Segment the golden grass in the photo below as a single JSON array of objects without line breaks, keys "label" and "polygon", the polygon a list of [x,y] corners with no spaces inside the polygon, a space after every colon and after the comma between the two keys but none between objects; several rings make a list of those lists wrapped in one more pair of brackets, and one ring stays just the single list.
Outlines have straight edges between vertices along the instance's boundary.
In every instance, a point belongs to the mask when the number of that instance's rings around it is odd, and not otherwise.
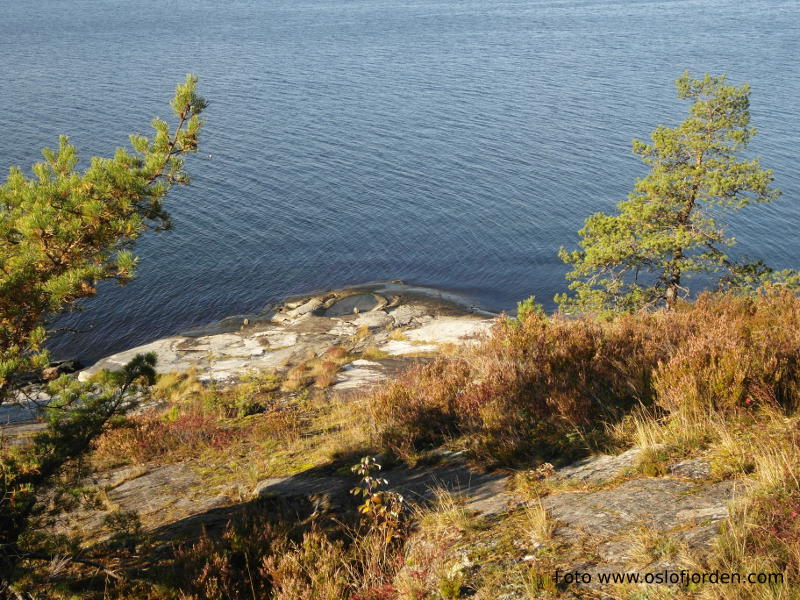
[{"label": "golden grass", "polygon": [[553,537],[557,524],[548,514],[541,501],[542,500],[535,500],[524,507],[524,512],[526,519],[526,530],[531,540],[534,545],[540,545],[551,541]]},{"label": "golden grass", "polygon": [[395,341],[407,341],[408,338],[402,328],[394,328],[391,332],[388,339]]}]

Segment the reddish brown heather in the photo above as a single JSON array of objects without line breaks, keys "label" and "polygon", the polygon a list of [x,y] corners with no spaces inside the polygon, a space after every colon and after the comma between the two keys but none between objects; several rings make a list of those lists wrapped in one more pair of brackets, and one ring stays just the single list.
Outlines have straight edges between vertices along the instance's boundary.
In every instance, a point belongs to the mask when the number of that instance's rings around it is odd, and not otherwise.
[{"label": "reddish brown heather", "polygon": [[536,456],[558,456],[565,460],[597,443],[603,426],[621,419],[635,406],[644,405],[667,412],[686,411],[744,410],[766,404],[794,409],[798,396],[800,341],[800,300],[793,294],[776,291],[753,297],[707,294],[673,312],[664,311],[626,315],[605,322],[589,318],[572,319],[531,314],[523,322],[503,317],[481,343],[455,357],[442,358],[411,371],[376,394],[372,406],[377,441],[406,460],[427,447],[457,437],[488,462],[512,463]]}]

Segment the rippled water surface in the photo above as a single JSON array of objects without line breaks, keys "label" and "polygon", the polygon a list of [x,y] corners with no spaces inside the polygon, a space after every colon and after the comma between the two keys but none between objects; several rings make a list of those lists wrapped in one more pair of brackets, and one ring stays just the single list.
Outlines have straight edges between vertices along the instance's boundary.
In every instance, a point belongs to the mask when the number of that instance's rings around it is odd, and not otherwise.
[{"label": "rippled water surface", "polygon": [[800,95],[800,4],[795,0],[510,0],[230,0],[42,0],[34,2],[0,2],[0,165],[28,165],[62,133],[68,133],[85,157],[112,152],[132,131],[147,132],[150,117],[164,114],[173,86],[187,71],[200,74],[202,92],[210,100],[202,154],[190,161],[193,185],[170,195],[175,231],[141,239],[139,279],[125,288],[108,287],[80,314],[61,323],[93,330],[57,340],[55,351],[90,359],[231,314],[253,311],[288,294],[378,279],[397,279],[462,291],[487,308],[504,309],[532,293],[546,302],[564,288],[564,268],[555,256],[560,244],[571,245],[588,213],[612,208],[645,171],[630,151],[630,139],[682,119],[686,108],[674,95],[673,81],[686,67],[694,72],[727,72],[734,82],[751,82],[753,123],[761,130],[750,149],[774,170],[783,199],[742,212],[733,224],[743,252],[761,256],[778,267],[800,267],[797,99]]}]

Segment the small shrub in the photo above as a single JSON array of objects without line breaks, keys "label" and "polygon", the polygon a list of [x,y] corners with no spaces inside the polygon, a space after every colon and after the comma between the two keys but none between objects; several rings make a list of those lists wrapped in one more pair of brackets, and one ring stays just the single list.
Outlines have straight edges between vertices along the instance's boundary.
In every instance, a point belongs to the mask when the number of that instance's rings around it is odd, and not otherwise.
[{"label": "small shrub", "polygon": [[92,459],[100,466],[111,467],[127,464],[139,464],[147,462],[166,454],[177,446],[178,441],[167,436],[167,424],[161,419],[152,415],[145,415],[132,418],[122,424],[107,431],[101,436],[96,444]]},{"label": "small shrub", "polygon": [[450,570],[452,571],[441,576],[438,581],[437,590],[442,600],[458,600],[461,596],[461,591],[464,584],[464,573],[460,570]]},{"label": "small shrub", "polygon": [[256,593],[258,597],[272,597],[273,583],[261,565],[267,557],[284,555],[291,546],[287,528],[278,526],[264,518],[254,517],[243,517],[228,523],[221,537],[213,537],[204,532],[196,542],[175,548],[169,571],[169,577],[183,600],[199,600],[209,598],[225,598],[231,600],[251,600]]},{"label": "small shrub", "polygon": [[358,486],[350,490],[354,496],[362,496],[363,502],[358,508],[359,512],[371,520],[370,526],[380,532],[387,544],[392,542],[402,537],[402,528],[404,515],[405,503],[404,497],[397,492],[381,489],[389,483],[386,479],[372,476],[382,468],[372,457],[364,457],[358,464],[352,467],[352,471],[362,477]]},{"label": "small shrub", "polygon": [[115,466],[125,464],[142,464],[179,451],[182,455],[195,452],[203,448],[223,449],[241,436],[239,431],[225,427],[213,416],[201,413],[186,414],[172,415],[167,419],[151,414],[134,417],[123,424],[104,433],[97,442],[93,456],[96,463],[102,466]]},{"label": "small shrub", "polygon": [[376,424],[378,441],[382,446],[390,449],[402,458],[409,459],[420,449],[440,443],[447,437],[458,433],[456,400],[459,393],[468,382],[469,368],[465,362],[439,359],[432,363],[413,367],[377,392],[372,402],[367,405],[372,415],[372,422]]},{"label": "small shrub", "polygon": [[336,374],[339,370],[339,366],[337,363],[330,360],[324,360],[315,365],[315,366],[311,373],[315,376],[315,384],[319,387],[330,387],[336,380]]},{"label": "small shrub", "polygon": [[281,386],[281,390],[285,392],[294,392],[303,389],[309,384],[312,379],[310,376],[308,367],[306,363],[302,363],[293,367],[288,371],[284,380]]},{"label": "small shrub", "polygon": [[141,543],[144,534],[139,516],[135,511],[124,511],[118,510],[107,515],[104,520],[104,525],[110,530],[112,535],[109,540],[109,544],[123,548],[131,552],[135,552],[137,546]]},{"label": "small shrub", "polygon": [[398,597],[398,591],[392,584],[385,584],[379,586],[373,587],[351,595],[348,600],[396,600]]},{"label": "small shrub", "polygon": [[339,363],[344,362],[349,357],[349,353],[347,349],[341,346],[332,346],[325,351],[324,356],[326,359],[335,361]]},{"label": "small shrub", "polygon": [[758,526],[753,528],[749,536],[749,543],[754,550],[762,554],[769,554],[784,569],[791,573],[800,573],[800,489],[788,489],[775,496],[763,496],[755,500],[751,506],[751,517]]}]

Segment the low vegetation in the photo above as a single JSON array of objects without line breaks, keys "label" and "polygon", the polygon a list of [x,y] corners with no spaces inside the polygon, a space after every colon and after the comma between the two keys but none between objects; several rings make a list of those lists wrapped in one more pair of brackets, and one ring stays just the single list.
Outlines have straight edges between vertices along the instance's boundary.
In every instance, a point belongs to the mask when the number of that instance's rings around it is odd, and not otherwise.
[{"label": "low vegetation", "polygon": [[[335,349],[301,367],[309,374],[300,390],[286,391],[286,376],[261,374],[226,390],[200,384],[192,375],[163,375],[151,391],[152,409],[114,422],[98,442],[89,460],[96,470],[130,464],[144,468],[175,461],[196,461],[208,482],[227,490],[248,489],[262,477],[295,473],[312,467],[344,472],[362,456],[378,454],[413,464],[427,461],[439,447],[466,451],[473,464],[512,470],[521,506],[492,521],[475,519],[444,491],[431,506],[414,506],[391,492],[391,482],[381,480],[373,458],[360,462],[359,511],[311,503],[301,506],[239,495],[244,507],[221,534],[207,534],[166,547],[149,541],[138,523],[116,516],[116,540],[134,540],[135,556],[109,541],[91,547],[92,560],[105,566],[147,563],[146,573],[116,567],[118,579],[76,562],[49,572],[37,561],[19,584],[39,598],[68,598],[76,592],[99,598],[323,598],[353,600],[495,597],[513,587],[521,598],[565,597],[571,587],[553,581],[552,573],[576,558],[576,547],[566,548],[539,498],[555,490],[551,463],[599,451],[618,451],[635,445],[644,449],[632,476],[663,476],[677,460],[704,456],[712,466],[711,479],[739,479],[745,491],[737,497],[712,553],[698,560],[698,569],[782,573],[785,586],[699,586],[672,590],[671,598],[793,598],[800,563],[800,421],[797,416],[800,386],[800,300],[792,293],[773,289],[754,296],[706,295],[669,311],[620,316],[614,320],[568,319],[527,309],[519,319],[503,317],[480,344],[417,366],[368,396],[335,402],[311,375],[320,364],[345,360],[346,353]],[[629,535],[641,563],[676,557],[695,561],[690,549],[644,527]],[[656,590],[617,586],[620,598],[657,598]],[[520,531],[528,553],[532,547],[535,559],[520,563]]]}]

